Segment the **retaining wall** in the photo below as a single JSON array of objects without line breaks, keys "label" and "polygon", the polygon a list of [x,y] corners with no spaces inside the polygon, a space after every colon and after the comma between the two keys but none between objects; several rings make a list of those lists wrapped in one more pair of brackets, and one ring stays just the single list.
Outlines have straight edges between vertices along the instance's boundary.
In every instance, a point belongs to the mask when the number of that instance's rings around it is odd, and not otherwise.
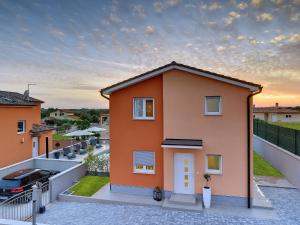
[{"label": "retaining wall", "polygon": [[255,151],[276,168],[280,170],[286,177],[290,182],[299,188],[300,188],[300,157],[292,153],[261,138],[255,135],[254,134],[253,143],[253,147]]}]

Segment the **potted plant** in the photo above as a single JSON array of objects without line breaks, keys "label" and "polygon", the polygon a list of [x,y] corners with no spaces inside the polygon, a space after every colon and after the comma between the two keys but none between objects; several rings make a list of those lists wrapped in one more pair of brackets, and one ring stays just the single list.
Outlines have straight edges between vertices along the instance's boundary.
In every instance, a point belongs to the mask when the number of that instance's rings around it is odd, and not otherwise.
[{"label": "potted plant", "polygon": [[[59,159],[60,155],[60,152],[58,151],[56,151],[54,154],[55,159]],[[60,143],[58,142],[55,144],[57,150],[59,147],[60,147]]]},{"label": "potted plant", "polygon": [[161,201],[162,199],[162,193],[161,189],[157,186],[153,191],[153,199],[157,201]]},{"label": "potted plant", "polygon": [[203,188],[203,199],[204,207],[206,208],[210,208],[211,202],[211,189],[208,185],[208,184],[211,179],[211,178],[210,174],[204,174],[204,177],[206,181],[206,185]]}]

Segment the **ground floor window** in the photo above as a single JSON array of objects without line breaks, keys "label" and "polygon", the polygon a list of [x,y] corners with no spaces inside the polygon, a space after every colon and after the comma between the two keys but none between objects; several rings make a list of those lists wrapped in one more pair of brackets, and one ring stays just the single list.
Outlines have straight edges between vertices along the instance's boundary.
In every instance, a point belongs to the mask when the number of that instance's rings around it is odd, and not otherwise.
[{"label": "ground floor window", "polygon": [[155,153],[150,151],[134,151],[133,154],[134,170],[133,168],[134,173],[150,174],[154,174],[155,172]]},{"label": "ground floor window", "polygon": [[206,169],[206,173],[213,174],[222,174],[222,157],[221,155],[207,154],[205,158]]},{"label": "ground floor window", "polygon": [[17,133],[21,134],[19,133],[25,133],[26,121],[25,120],[21,120],[17,122]]}]

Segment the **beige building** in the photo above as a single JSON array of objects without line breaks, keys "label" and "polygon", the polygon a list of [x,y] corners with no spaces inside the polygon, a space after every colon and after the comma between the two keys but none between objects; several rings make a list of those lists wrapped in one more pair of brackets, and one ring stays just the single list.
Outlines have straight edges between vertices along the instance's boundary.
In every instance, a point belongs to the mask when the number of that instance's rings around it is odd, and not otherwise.
[{"label": "beige building", "polygon": [[79,117],[75,115],[75,113],[70,110],[63,109],[59,109],[55,111],[51,113],[50,114],[50,118],[53,118],[61,120],[77,120],[81,119]]},{"label": "beige building", "polygon": [[300,111],[295,110],[290,108],[291,107],[280,107],[278,103],[276,103],[275,106],[271,107],[255,107],[254,110],[254,118],[266,121],[267,122],[289,122],[294,123],[299,122],[300,124]]}]

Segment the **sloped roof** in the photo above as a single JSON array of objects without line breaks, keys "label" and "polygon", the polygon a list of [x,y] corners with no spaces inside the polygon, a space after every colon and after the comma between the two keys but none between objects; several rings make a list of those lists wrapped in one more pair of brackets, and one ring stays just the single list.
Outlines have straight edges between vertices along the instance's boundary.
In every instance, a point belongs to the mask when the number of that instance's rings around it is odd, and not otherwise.
[{"label": "sloped roof", "polygon": [[100,91],[102,92],[100,93],[109,95],[112,93],[116,91],[127,87],[159,75],[165,72],[170,70],[175,69],[187,72],[201,76],[217,80],[235,85],[247,88],[251,90],[252,91],[256,91],[263,88],[262,87],[261,85],[231,77],[215,73],[197,68],[182,64],[181,64],[174,61],[170,63],[163,66],[133,77],[115,84],[105,88]]},{"label": "sloped roof", "polygon": [[39,133],[47,131],[54,130],[54,128],[52,127],[50,127],[44,124],[33,124],[31,131],[31,133]]},{"label": "sloped roof", "polygon": [[253,110],[254,113],[289,113],[293,114],[294,113],[299,113],[300,115],[300,111],[295,110],[288,107],[255,107]]},{"label": "sloped roof", "polygon": [[0,105],[4,105],[19,106],[32,106],[37,105],[43,103],[43,101],[30,97],[27,99],[23,96],[25,95],[16,92],[0,91]]}]

